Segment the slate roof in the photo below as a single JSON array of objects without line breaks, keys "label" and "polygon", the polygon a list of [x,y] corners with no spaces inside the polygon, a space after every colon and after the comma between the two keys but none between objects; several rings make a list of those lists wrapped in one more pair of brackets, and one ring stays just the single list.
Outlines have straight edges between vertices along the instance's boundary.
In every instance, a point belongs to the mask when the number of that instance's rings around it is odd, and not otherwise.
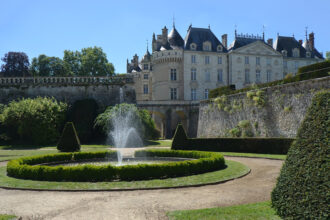
[{"label": "slate roof", "polygon": [[256,38],[237,37],[235,39],[230,45],[228,50],[234,50],[236,49],[244,46],[255,42],[258,41],[265,42],[262,39]]},{"label": "slate roof", "polygon": [[315,47],[312,51],[311,50],[311,47],[309,41],[305,41],[302,46],[304,47],[306,51],[307,51],[311,51],[311,55],[312,58],[317,58],[324,59],[322,55],[318,52],[316,48]]},{"label": "slate roof", "polygon": [[293,57],[293,50],[294,48],[298,48],[300,52],[299,54],[301,59],[306,57],[306,49],[293,37],[282,36],[278,36],[276,40],[274,45],[274,49],[279,52],[282,53],[282,50],[286,50],[287,52],[287,57]]},{"label": "slate roof", "polygon": [[174,26],[173,28],[169,34],[168,37],[168,41],[171,47],[174,48],[182,48],[184,44],[184,41],[181,36],[178,32]]},{"label": "slate roof", "polygon": [[150,53],[148,49],[147,49],[146,53],[142,59],[141,62],[150,62],[151,60],[152,55]]},{"label": "slate roof", "polygon": [[223,47],[223,51],[221,52],[227,52],[227,50],[221,43],[218,39],[213,33],[210,29],[202,28],[198,28],[190,27],[184,41],[184,49],[186,50],[190,50],[190,45],[191,43],[195,43],[197,45],[196,50],[199,51],[203,51],[203,42],[208,41],[212,42],[211,43],[211,51],[216,52],[217,52],[217,46],[220,45]]}]

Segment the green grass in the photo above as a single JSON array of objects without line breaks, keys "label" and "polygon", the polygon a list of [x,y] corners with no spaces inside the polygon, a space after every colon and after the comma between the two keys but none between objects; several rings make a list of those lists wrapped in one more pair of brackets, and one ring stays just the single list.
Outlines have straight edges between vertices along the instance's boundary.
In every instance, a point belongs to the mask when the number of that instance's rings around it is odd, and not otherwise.
[{"label": "green grass", "polygon": [[0,186],[5,187],[21,188],[32,189],[47,189],[70,190],[82,190],[119,189],[142,188],[172,187],[185,186],[189,186],[201,184],[214,183],[231,179],[239,177],[249,172],[250,169],[246,166],[240,163],[233,161],[226,160],[227,168],[217,171],[202,174],[183,177],[163,179],[159,179],[140,181],[125,181],[103,182],[60,182],[40,181],[26,180],[13,178],[6,175],[6,166],[0,167]]},{"label": "green grass", "polygon": [[270,154],[263,154],[249,153],[245,153],[229,152],[220,152],[225,156],[229,156],[246,157],[257,157],[261,158],[278,159],[285,160],[287,155]]},{"label": "green grass", "polygon": [[12,215],[0,214],[0,220],[11,220],[16,218],[16,216]]},{"label": "green grass", "polygon": [[281,218],[275,214],[275,210],[271,208],[271,204],[269,200],[268,202],[263,202],[226,207],[222,207],[205,209],[193,210],[189,210],[175,211],[167,213],[170,220],[174,220],[178,219],[183,220],[267,220],[265,219],[272,220],[280,220]]}]

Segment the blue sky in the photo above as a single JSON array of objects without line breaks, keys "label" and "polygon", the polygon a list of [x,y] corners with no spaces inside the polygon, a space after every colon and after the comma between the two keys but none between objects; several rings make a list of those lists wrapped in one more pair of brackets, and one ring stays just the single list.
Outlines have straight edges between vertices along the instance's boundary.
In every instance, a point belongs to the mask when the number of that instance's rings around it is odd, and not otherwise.
[{"label": "blue sky", "polygon": [[221,34],[228,33],[229,43],[233,40],[235,25],[237,26],[238,33],[261,34],[263,25],[265,26],[265,38],[276,38],[277,33],[284,36],[290,36],[295,35],[296,39],[305,39],[305,27],[308,26],[308,30],[315,33],[316,48],[322,52],[330,51],[330,0],[276,0],[271,1],[265,0],[237,0],[233,1],[213,0],[196,0],[184,1],[180,0],[152,1],[143,0],[135,1],[122,0],[118,1],[105,0],[0,0],[0,58],[9,51],[21,51],[27,53],[30,59],[41,54],[63,58],[63,50],[79,50],[84,47],[97,46],[102,47],[108,58],[114,65],[117,73],[126,73],[126,59],[132,57],[136,52],[141,58],[146,50],[146,41],[149,40],[149,48],[151,47],[152,33],[160,34],[164,24],[171,29],[174,14],[176,27],[184,39],[189,25],[207,28],[209,24],[211,29],[221,41]]}]

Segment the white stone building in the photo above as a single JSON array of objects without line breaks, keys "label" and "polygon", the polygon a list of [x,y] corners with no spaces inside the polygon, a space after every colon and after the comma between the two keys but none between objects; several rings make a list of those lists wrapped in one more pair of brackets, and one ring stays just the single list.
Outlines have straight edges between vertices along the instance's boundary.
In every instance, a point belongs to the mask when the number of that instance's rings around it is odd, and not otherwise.
[{"label": "white stone building", "polygon": [[127,60],[127,72],[135,75],[135,85],[137,97],[137,101],[194,101],[207,99],[210,90],[221,86],[234,85],[237,90],[251,84],[257,84],[282,79],[288,73],[296,74],[299,67],[322,61],[323,57],[316,49],[314,45],[314,34],[310,32],[308,40],[306,32],[306,42],[298,41],[293,37],[288,37],[278,36],[274,43],[272,39],[268,39],[267,44],[263,37],[235,33],[235,40],[227,47],[227,34],[222,35],[222,42],[214,35],[210,28],[197,28],[189,26],[185,39],[183,39],[174,26],[168,35],[168,29],[164,27],[161,35],[157,35],[153,34],[152,47],[152,55],[148,51],[140,62],[136,54],[130,64]]}]

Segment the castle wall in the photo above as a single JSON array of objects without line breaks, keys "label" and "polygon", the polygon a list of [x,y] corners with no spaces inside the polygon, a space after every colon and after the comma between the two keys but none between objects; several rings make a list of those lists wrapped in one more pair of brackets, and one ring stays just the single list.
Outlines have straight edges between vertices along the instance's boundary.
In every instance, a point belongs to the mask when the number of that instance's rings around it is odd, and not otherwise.
[{"label": "castle wall", "polygon": [[276,86],[268,88],[262,89],[265,93],[264,98],[265,102],[264,106],[256,106],[254,101],[247,97],[247,93],[243,93],[226,96],[227,100],[220,110],[216,104],[205,101],[200,103],[198,126],[198,137],[222,137],[227,135],[229,130],[237,126],[240,121],[246,120],[250,122],[254,136],[267,137],[295,137],[298,129],[305,115],[307,110],[316,91],[326,88],[330,89],[330,77],[326,77],[316,79]]}]

